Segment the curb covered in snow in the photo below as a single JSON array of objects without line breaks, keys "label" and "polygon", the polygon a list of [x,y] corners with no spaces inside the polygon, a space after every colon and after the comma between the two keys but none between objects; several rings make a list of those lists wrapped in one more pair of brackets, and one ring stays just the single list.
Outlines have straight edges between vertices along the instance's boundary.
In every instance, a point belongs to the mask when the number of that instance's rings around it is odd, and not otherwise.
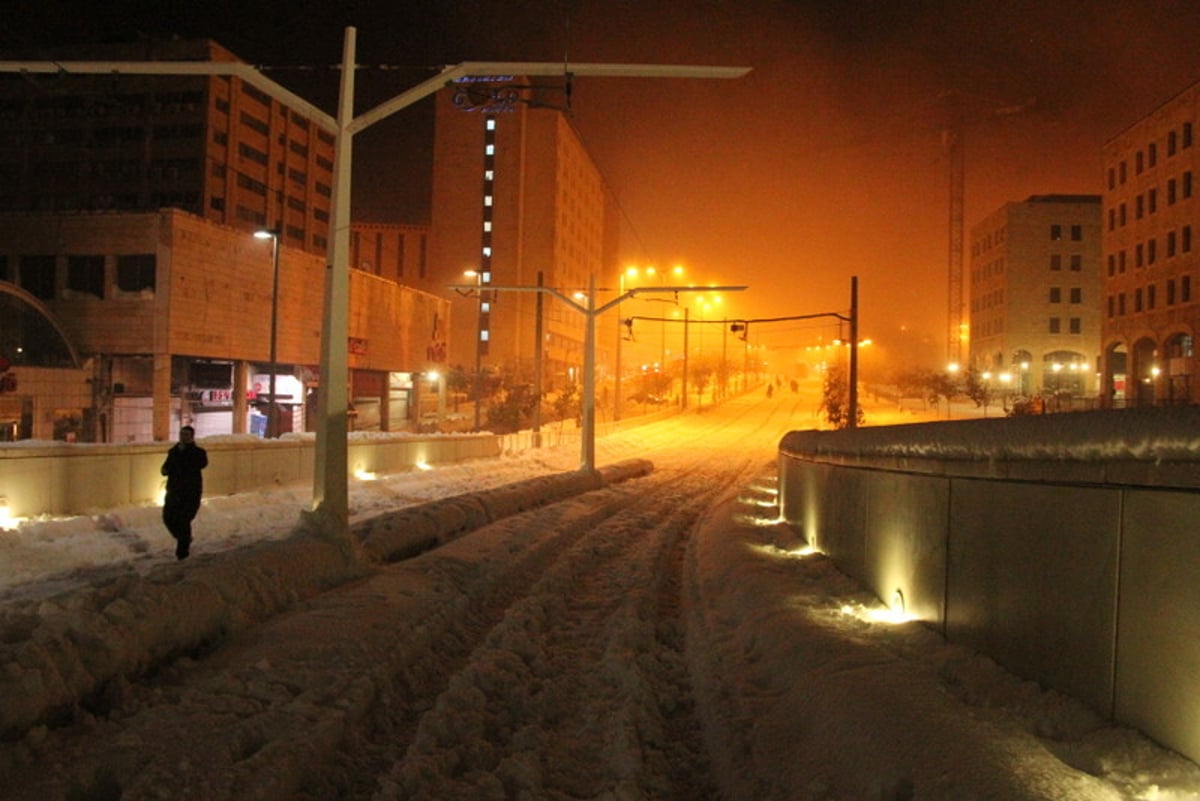
[{"label": "curb covered in snow", "polygon": [[[100,586],[66,594],[0,620],[0,716],[0,737],[11,738],[35,725],[71,716],[78,705],[101,711],[106,691],[114,681],[144,673],[179,655],[199,651],[302,600],[363,575],[364,567],[347,562],[338,545],[309,534],[298,535],[212,558],[168,565],[146,576],[126,575]],[[517,513],[652,472],[651,462],[632,459],[588,473],[577,471],[535,478],[505,486],[410,507],[354,524],[351,531],[361,539],[368,559],[377,564],[410,557],[479,527]]]}]

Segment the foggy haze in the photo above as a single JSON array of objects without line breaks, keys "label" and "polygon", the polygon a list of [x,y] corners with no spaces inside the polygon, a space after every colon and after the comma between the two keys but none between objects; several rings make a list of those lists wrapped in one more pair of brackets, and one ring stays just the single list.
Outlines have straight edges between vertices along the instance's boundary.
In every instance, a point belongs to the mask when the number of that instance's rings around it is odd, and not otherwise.
[{"label": "foggy haze", "polygon": [[[323,67],[340,61],[343,26],[357,26],[360,64],[414,65],[415,70],[363,71],[359,79],[359,111],[428,77],[431,66],[474,60],[676,63],[753,67],[749,76],[731,81],[577,79],[573,91],[574,125],[622,205],[622,263],[683,264],[692,282],[747,283],[752,288],[725,307],[728,317],[778,316],[847,310],[850,275],[859,275],[861,333],[887,348],[902,329],[945,352],[950,178],[942,143],[947,92],[963,97],[966,168],[964,231],[1005,203],[1041,193],[1100,194],[1101,144],[1200,78],[1200,55],[1191,39],[1200,26],[1200,5],[1190,2],[859,2],[697,0],[693,2],[360,2],[335,9],[317,2],[203,2],[166,9],[154,2],[60,3],[17,0],[16,26],[0,36],[3,50],[154,32],[213,37],[253,64],[323,66],[318,72],[283,70],[271,74],[282,83],[310,82],[309,95],[331,109],[337,73]],[[356,138],[354,203],[356,219],[427,222],[430,109],[427,101]],[[813,327],[812,335],[837,336],[836,328]]]}]

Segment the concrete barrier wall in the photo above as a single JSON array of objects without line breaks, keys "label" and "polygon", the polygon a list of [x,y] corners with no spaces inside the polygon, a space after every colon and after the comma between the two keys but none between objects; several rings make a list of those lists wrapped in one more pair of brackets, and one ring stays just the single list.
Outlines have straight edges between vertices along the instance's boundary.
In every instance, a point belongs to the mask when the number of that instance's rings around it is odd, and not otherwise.
[{"label": "concrete barrier wall", "polygon": [[1200,761],[1200,585],[1200,486],[1190,486],[1196,467],[1177,460],[1170,465],[1147,450],[1131,457],[1065,463],[1054,459],[986,456],[968,460],[898,457],[900,430],[890,440],[876,429],[869,447],[851,437],[835,442],[796,431],[781,442],[779,468],[781,512],[788,523],[887,603],[902,596],[906,610],[951,640],[986,654],[1013,672],[1084,701],[1101,713],[1138,729],[1192,759]]},{"label": "concrete barrier wall", "polygon": [[[11,517],[82,514],[158,500],[165,481],[159,472],[169,446],[165,443],[113,445],[49,443],[0,447],[0,496]],[[273,441],[242,437],[201,441],[211,461],[204,475],[206,496],[221,495],[287,485],[312,480],[315,442],[310,438],[290,438]],[[497,456],[500,452],[500,437],[490,434],[418,437],[405,436],[352,439],[347,448],[349,474],[401,472],[423,464],[436,465]]]}]

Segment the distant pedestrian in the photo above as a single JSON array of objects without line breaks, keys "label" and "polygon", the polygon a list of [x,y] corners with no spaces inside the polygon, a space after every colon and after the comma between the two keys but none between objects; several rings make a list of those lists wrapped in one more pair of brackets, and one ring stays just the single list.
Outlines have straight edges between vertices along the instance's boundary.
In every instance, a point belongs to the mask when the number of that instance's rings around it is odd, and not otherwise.
[{"label": "distant pedestrian", "polygon": [[202,470],[206,468],[208,463],[206,450],[195,444],[195,429],[189,425],[181,427],[179,442],[170,449],[161,469],[162,475],[166,476],[166,494],[162,514],[163,522],[176,541],[176,557],[181,560],[188,558],[192,539],[191,524],[199,509],[203,489]]}]

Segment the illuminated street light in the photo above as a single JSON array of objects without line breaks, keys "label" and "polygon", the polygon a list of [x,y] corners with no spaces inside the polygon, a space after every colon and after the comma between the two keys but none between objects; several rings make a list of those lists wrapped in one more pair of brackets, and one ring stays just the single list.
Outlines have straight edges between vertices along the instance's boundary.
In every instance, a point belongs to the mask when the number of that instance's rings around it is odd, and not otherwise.
[{"label": "illuminated street light", "polygon": [[277,327],[280,260],[279,230],[263,230],[255,231],[254,236],[261,240],[270,239],[272,243],[272,252],[273,272],[269,343],[269,398],[266,434],[267,438],[277,438],[279,434],[278,427],[278,412],[276,396],[277,352]]},{"label": "illuminated street light", "polygon": [[[581,471],[592,473],[595,469],[595,337],[596,319],[602,313],[639,294],[674,294],[698,291],[695,287],[668,286],[630,289],[600,307],[595,304],[596,293],[594,276],[590,276],[588,292],[576,292],[569,297],[553,287],[537,286],[489,286],[489,292],[531,292],[544,293],[557,298],[586,317],[584,348],[581,444]],[[729,292],[746,290],[747,286],[722,286],[713,289]],[[450,285],[449,289],[456,291],[471,290],[472,286]]]}]

